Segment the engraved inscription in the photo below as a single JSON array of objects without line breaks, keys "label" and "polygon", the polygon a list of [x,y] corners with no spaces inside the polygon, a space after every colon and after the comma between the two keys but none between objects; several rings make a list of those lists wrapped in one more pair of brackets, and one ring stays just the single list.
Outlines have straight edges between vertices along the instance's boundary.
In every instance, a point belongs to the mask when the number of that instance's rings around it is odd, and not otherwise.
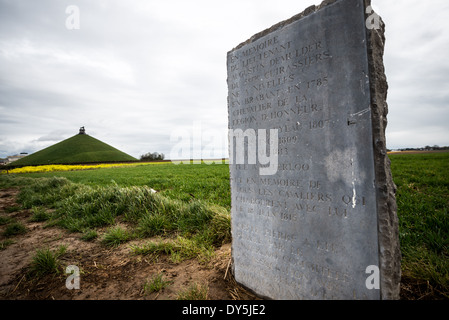
[{"label": "engraved inscription", "polygon": [[[377,298],[379,293],[365,290],[365,272],[367,265],[378,265],[376,202],[370,122],[348,126],[348,118],[366,109],[370,102],[367,90],[360,90],[360,78],[365,78],[367,67],[365,29],[357,29],[358,24],[364,26],[363,13],[359,7],[349,3],[360,0],[336,1],[321,11],[326,14],[316,13],[256,38],[228,53],[228,103],[229,129],[242,131],[277,130],[275,153],[278,159],[274,175],[264,176],[259,174],[260,166],[248,155],[248,161],[230,164],[231,182],[233,257],[236,280],[261,295],[276,299],[334,299]],[[341,25],[356,30],[351,32],[342,31]],[[252,158],[261,151],[254,150]]]}]

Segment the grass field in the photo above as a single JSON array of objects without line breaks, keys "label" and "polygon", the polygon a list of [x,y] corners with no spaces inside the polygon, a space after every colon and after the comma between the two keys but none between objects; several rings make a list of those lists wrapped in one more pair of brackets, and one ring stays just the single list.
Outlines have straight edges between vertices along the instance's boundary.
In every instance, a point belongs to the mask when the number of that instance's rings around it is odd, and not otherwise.
[{"label": "grass field", "polygon": [[[113,246],[128,241],[132,238],[159,235],[176,235],[171,242],[154,243],[145,247],[135,248],[135,252],[157,252],[162,251],[171,253],[174,259],[196,256],[206,260],[213,246],[230,240],[229,224],[230,194],[228,165],[222,164],[180,165],[168,164],[76,171],[0,175],[0,188],[21,186],[19,199],[22,205],[38,212],[41,206],[55,209],[47,221],[83,234],[86,238],[95,236],[95,228],[101,226],[111,226],[110,232],[101,240]],[[393,177],[397,187],[397,198],[402,258],[403,298],[449,298],[449,153],[391,155]],[[118,218],[133,225],[132,232],[114,226]],[[151,194],[149,187],[159,191],[156,195]],[[156,213],[150,215],[147,208]]]},{"label": "grass field", "polygon": [[420,285],[424,295],[438,295],[449,299],[449,153],[400,154],[390,155],[393,176],[397,189],[397,198],[401,249],[402,255],[402,274],[404,279]]},{"label": "grass field", "polygon": [[[230,201],[229,170],[227,165],[215,164],[175,165],[171,163],[165,163],[163,164],[156,163],[141,166],[125,167],[117,167],[95,170],[32,173],[16,175],[17,178],[40,178],[44,177],[48,178],[56,176],[60,177],[64,177],[73,182],[91,186],[100,186],[105,187],[109,185],[116,184],[121,187],[140,186],[147,186],[159,191],[161,195],[167,196],[172,199],[178,199],[184,201],[189,201],[193,199],[202,200],[230,209]],[[17,185],[21,184],[20,179],[8,179],[3,174],[3,181],[0,177],[0,188],[2,185]]]}]

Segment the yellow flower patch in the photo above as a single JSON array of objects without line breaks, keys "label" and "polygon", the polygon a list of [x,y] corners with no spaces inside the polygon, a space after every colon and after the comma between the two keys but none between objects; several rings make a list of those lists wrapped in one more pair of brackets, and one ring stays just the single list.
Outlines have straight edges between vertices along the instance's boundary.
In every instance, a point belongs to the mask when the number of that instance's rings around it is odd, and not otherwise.
[{"label": "yellow flower patch", "polygon": [[13,169],[8,171],[10,173],[30,173],[42,172],[65,171],[86,170],[93,169],[106,168],[117,167],[134,166],[156,164],[162,164],[167,162],[153,162],[151,163],[120,163],[108,164],[86,165],[49,165],[31,166],[27,166]]}]

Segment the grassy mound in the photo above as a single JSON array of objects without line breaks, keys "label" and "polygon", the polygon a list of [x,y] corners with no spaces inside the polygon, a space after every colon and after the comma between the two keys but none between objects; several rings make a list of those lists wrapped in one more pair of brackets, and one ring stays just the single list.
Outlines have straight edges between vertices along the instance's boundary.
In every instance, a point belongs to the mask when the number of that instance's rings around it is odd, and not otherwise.
[{"label": "grassy mound", "polygon": [[11,166],[27,166],[51,164],[89,163],[138,161],[135,158],[103,142],[88,135],[79,134],[72,137],[18,160],[12,163]]}]

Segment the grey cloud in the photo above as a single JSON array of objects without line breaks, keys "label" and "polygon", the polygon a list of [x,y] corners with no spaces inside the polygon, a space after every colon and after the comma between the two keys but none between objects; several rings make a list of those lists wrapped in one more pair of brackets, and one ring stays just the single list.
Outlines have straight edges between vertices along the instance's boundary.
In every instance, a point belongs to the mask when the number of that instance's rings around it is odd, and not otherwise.
[{"label": "grey cloud", "polygon": [[[0,157],[16,152],[36,151],[59,138],[76,134],[79,127],[85,125],[88,133],[136,157],[148,151],[169,153],[171,148],[170,133],[179,128],[190,130],[195,121],[201,121],[203,130],[216,129],[226,132],[227,125],[226,52],[254,34],[301,11],[312,4],[319,4],[321,0],[287,0],[274,8],[270,2],[233,0],[214,2],[200,0],[190,1],[109,1],[68,0],[54,1],[0,0]],[[449,30],[449,21],[443,17],[449,9],[447,1],[434,0],[432,7],[420,1],[399,1],[373,0],[387,24],[387,39],[385,55],[386,69],[390,88],[388,99],[390,110],[387,138],[389,146],[403,146],[439,143],[449,145],[447,123],[448,118],[449,64],[445,56],[449,49],[449,37],[442,30]],[[80,30],[66,30],[65,23],[67,16],[65,10],[68,5],[77,5],[80,10]],[[442,9],[435,12],[434,6]]]},{"label": "grey cloud", "polygon": [[63,140],[69,137],[70,135],[70,133],[65,130],[58,130],[50,132],[50,133],[40,137],[35,141],[44,142],[58,142]]}]

